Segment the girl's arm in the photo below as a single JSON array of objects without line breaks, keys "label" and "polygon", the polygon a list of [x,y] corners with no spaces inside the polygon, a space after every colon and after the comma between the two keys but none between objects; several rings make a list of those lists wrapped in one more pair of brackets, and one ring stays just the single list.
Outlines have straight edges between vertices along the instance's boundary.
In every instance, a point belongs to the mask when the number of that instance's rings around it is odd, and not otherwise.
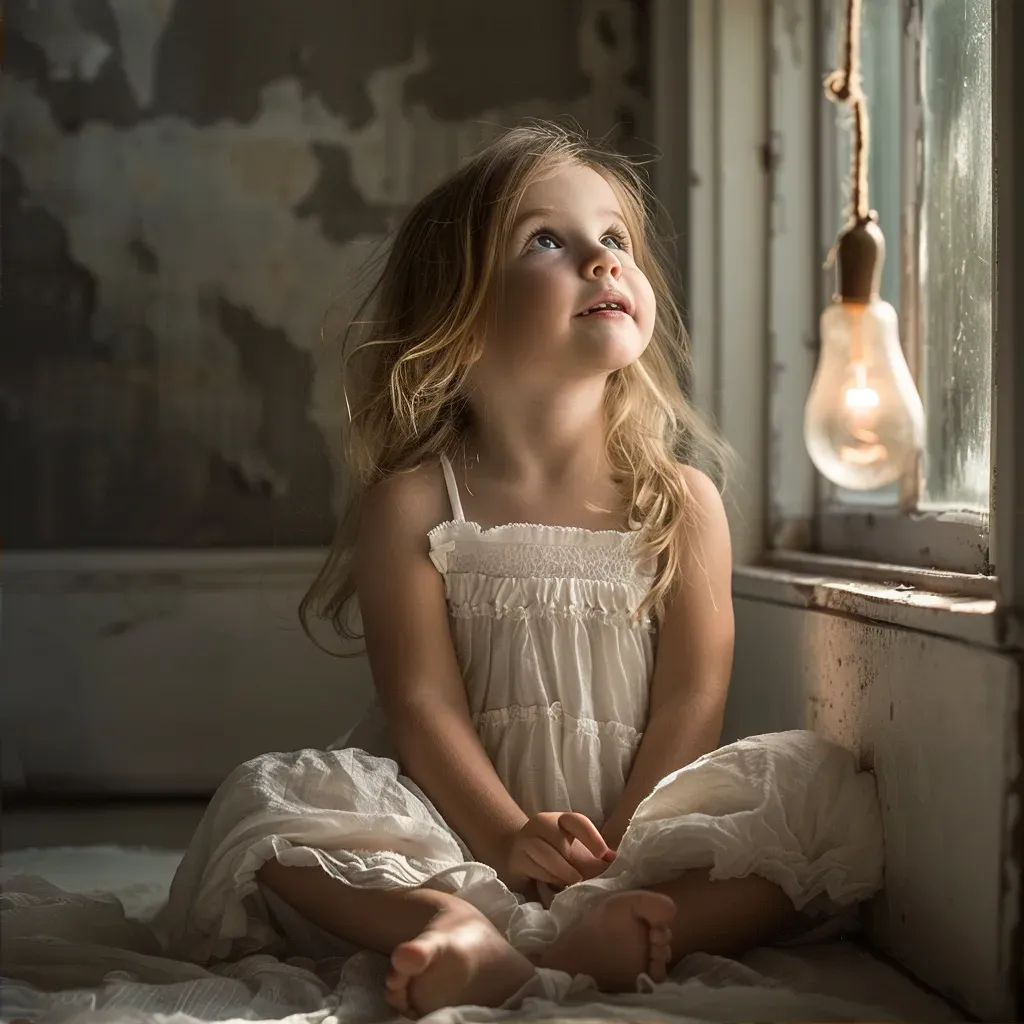
[{"label": "girl's arm", "polygon": [[472,726],[464,684],[452,644],[442,578],[429,559],[427,533],[448,511],[427,468],[386,480],[367,495],[356,551],[356,581],[368,657],[374,681],[405,774],[424,790],[446,821],[462,837],[476,857],[505,875],[511,841],[528,819],[502,785]]},{"label": "girl's arm", "polygon": [[650,699],[647,726],[620,801],[601,830],[609,846],[616,849],[637,806],[664,777],[718,747],[733,657],[734,627],[731,586],[732,563],[729,530],[722,501],[713,483],[702,473],[689,467],[681,467],[693,504],[693,514],[682,527],[684,550],[683,575],[661,621]]}]

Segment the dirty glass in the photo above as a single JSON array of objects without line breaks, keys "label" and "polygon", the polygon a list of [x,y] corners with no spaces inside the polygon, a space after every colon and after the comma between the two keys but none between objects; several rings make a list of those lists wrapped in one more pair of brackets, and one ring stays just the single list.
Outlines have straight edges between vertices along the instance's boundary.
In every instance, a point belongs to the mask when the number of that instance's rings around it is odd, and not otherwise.
[{"label": "dirty glass", "polygon": [[[987,511],[989,506],[992,360],[993,252],[991,27],[991,0],[922,0],[918,112],[905,111],[900,79],[914,70],[902,66],[904,5],[889,0],[865,0],[863,11],[863,73],[871,127],[869,167],[870,198],[887,239],[888,255],[882,281],[882,296],[903,313],[901,289],[901,206],[915,197],[901,195],[904,178],[902,134],[919,121],[921,132],[918,207],[919,382],[926,411],[926,449],[921,509]],[[833,133],[823,141],[833,148],[843,185],[825,189],[826,217],[839,231],[845,212],[850,161],[849,112],[836,108]],[[829,67],[840,63],[843,43],[843,4],[826,5],[825,38]],[[833,491],[834,498],[844,505],[895,506],[897,487],[871,494]],[[915,340],[903,336],[905,348]]]},{"label": "dirty glass", "polygon": [[923,7],[922,88],[923,137],[922,190],[919,251],[921,275],[922,381],[927,420],[927,456],[923,507],[989,510],[993,291],[992,262],[993,245],[991,35],[991,0],[926,0]]}]

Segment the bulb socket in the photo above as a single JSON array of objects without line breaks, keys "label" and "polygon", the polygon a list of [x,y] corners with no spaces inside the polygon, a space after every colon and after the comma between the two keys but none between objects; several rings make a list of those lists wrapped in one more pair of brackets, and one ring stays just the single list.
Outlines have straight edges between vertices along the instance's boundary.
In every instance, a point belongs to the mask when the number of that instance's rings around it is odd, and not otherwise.
[{"label": "bulb socket", "polygon": [[837,302],[868,303],[878,298],[885,255],[885,238],[877,222],[877,215],[873,210],[867,219],[859,220],[841,235],[837,243],[836,258],[838,290]]}]

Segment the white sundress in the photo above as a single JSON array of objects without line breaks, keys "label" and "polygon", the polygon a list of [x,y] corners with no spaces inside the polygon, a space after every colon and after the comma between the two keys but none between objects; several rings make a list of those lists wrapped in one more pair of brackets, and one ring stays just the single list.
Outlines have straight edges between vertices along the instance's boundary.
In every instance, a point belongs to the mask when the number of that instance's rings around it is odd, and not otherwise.
[{"label": "white sundress", "polygon": [[[162,924],[171,955],[201,963],[287,949],[306,954],[325,936],[257,882],[255,873],[270,857],[294,865],[316,865],[348,885],[371,887],[427,886],[453,892],[479,908],[524,953],[539,951],[606,892],[654,885],[692,868],[709,868],[714,879],[759,874],[778,884],[802,911],[825,916],[874,894],[882,882],[882,835],[873,777],[859,771],[851,753],[805,730],[754,737],[724,746],[665,778],[636,810],[613,863],[602,876],[560,891],[547,910],[508,890],[489,866],[477,862],[415,783],[401,774],[377,709],[347,738],[343,748],[264,754],[238,767],[218,789],[175,876]],[[600,828],[621,794],[645,727],[655,652],[653,627],[634,615],[651,581],[651,566],[637,558],[635,533],[517,524],[486,529],[465,520],[451,465],[441,459],[454,517],[428,534],[430,557],[444,579],[453,642],[465,682],[473,724],[503,784],[525,813],[570,809],[588,815]]]}]

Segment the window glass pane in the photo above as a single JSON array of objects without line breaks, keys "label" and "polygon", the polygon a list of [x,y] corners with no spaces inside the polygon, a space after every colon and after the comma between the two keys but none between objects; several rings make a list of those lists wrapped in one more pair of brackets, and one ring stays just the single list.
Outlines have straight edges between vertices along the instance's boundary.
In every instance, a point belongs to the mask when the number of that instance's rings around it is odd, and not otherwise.
[{"label": "window glass pane", "polygon": [[988,511],[991,431],[993,198],[992,189],[991,0],[926,0],[923,7],[924,27],[921,79],[923,118],[922,200],[920,230],[922,381],[927,419],[927,455],[924,506]]},{"label": "window glass pane", "polygon": [[[871,143],[869,154],[869,195],[871,206],[878,212],[881,227],[886,236],[887,254],[881,285],[882,297],[900,311],[901,161],[901,79],[900,75],[902,38],[901,5],[893,0],[864,0],[862,19],[862,71],[870,121]],[[848,211],[850,170],[852,161],[850,131],[852,118],[849,110],[824,100],[834,113],[834,131],[831,143],[835,148],[837,178],[831,204],[827,202],[830,191],[826,183],[826,224],[829,229],[829,244],[842,228]],[[830,68],[843,66],[845,39],[845,4],[832,3],[824,5],[826,61]],[[876,492],[851,492],[831,487],[832,499],[842,504],[877,507],[895,506],[898,496],[898,484]]]}]

